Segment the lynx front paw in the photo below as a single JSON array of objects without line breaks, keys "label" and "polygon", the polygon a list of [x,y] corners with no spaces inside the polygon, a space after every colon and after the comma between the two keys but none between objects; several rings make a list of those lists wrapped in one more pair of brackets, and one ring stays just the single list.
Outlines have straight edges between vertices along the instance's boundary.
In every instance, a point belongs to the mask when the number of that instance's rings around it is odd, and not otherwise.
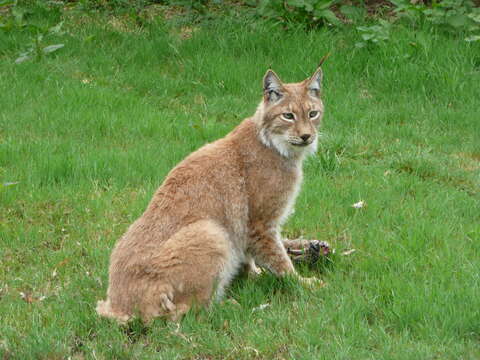
[{"label": "lynx front paw", "polygon": [[258,276],[263,273],[263,270],[259,267],[257,267],[254,260],[252,259],[250,259],[244,266],[243,272],[250,278],[254,278]]},{"label": "lynx front paw", "polygon": [[255,265],[249,267],[247,274],[248,274],[248,277],[254,278],[262,274],[263,272],[263,270]]}]

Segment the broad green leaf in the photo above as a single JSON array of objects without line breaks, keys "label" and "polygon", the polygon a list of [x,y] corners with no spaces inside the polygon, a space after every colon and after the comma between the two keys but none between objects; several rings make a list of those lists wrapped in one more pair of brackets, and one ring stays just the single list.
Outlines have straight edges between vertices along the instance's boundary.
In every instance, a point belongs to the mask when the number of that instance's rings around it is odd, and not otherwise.
[{"label": "broad green leaf", "polygon": [[281,6],[280,2],[278,3],[273,3],[268,0],[261,0],[257,8],[258,13],[262,16],[271,17],[279,16],[282,9],[277,7]]},{"label": "broad green leaf", "polygon": [[355,6],[349,5],[343,5],[340,7],[340,11],[346,18],[355,22],[363,20],[363,19],[365,15],[365,9],[362,7]]},{"label": "broad green leaf", "polygon": [[320,11],[316,11],[314,12],[314,16],[320,19],[324,19],[333,24],[338,26],[342,24],[341,22],[331,10],[322,10]]},{"label": "broad green leaf", "polygon": [[314,8],[312,4],[308,2],[306,2],[304,7],[306,11],[310,13],[313,12]]},{"label": "broad green leaf", "polygon": [[451,16],[446,19],[447,23],[452,26],[456,28],[460,28],[465,26],[468,25],[469,19],[466,15],[460,14],[452,16]]},{"label": "broad green leaf", "polygon": [[334,1],[317,1],[314,6],[314,9],[318,11],[327,9],[331,7],[334,3]]}]

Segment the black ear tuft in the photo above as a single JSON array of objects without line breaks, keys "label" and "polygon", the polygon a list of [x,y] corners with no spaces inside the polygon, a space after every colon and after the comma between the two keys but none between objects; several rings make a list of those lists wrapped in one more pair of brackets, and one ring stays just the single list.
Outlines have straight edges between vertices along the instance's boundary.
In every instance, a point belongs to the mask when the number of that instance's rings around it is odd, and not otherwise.
[{"label": "black ear tuft", "polygon": [[265,97],[266,100],[270,102],[275,102],[280,99],[283,95],[283,86],[281,81],[277,75],[271,70],[268,70],[264,77],[263,81],[263,85]]},{"label": "black ear tuft", "polygon": [[309,92],[312,96],[318,97],[320,96],[322,80],[323,78],[323,73],[320,67],[319,67],[311,77],[309,78],[307,87]]}]

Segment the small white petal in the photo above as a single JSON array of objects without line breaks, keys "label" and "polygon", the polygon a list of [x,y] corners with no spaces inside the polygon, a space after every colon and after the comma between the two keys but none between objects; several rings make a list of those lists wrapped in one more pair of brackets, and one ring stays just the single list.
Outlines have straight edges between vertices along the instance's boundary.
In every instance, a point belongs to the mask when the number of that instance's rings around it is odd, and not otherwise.
[{"label": "small white petal", "polygon": [[264,304],[262,304],[257,307],[253,308],[252,311],[253,312],[257,311],[261,311],[270,306],[270,304],[268,303]]},{"label": "small white petal", "polygon": [[365,201],[362,200],[358,202],[353,204],[352,207],[358,209],[362,208],[366,205]]}]

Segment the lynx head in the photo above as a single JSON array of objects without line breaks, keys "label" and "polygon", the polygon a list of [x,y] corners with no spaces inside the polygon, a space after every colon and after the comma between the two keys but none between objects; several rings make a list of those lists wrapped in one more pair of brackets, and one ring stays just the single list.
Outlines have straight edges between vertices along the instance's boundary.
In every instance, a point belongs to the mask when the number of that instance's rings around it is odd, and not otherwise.
[{"label": "lynx head", "polygon": [[268,70],[263,79],[264,96],[255,116],[259,130],[260,141],[267,146],[275,149],[283,156],[288,158],[293,157],[306,153],[312,153],[316,151],[318,136],[318,131],[323,115],[324,107],[320,97],[322,76],[322,71],[319,67],[311,77],[301,82],[284,84],[272,70]]}]

